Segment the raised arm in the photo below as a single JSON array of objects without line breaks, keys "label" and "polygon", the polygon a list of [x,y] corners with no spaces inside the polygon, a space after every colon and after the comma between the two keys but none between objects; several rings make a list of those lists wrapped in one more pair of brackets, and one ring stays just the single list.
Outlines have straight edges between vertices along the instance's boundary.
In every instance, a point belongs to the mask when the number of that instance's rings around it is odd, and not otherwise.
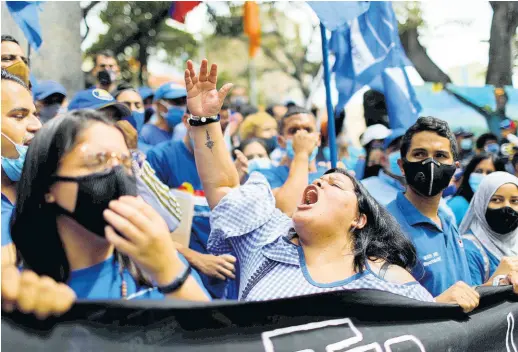
[{"label": "raised arm", "polygon": [[[189,130],[194,142],[195,159],[197,168],[209,206],[212,210],[231,189],[239,186],[239,179],[238,174],[224,141],[220,123],[214,122],[200,126],[190,126]],[[208,61],[203,59],[198,76],[195,71],[192,62],[188,60],[185,75],[185,80],[187,92],[187,108],[194,117],[210,117],[218,115],[225,98],[233,84],[225,84],[218,92],[216,88],[217,78],[217,65],[213,64],[208,72]]]}]

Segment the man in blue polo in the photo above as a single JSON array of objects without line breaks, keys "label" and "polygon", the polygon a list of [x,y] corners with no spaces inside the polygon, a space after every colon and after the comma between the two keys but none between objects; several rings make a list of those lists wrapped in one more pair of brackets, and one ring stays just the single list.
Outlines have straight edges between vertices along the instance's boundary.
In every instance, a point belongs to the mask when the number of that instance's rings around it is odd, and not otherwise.
[{"label": "man in blue polo", "polygon": [[[205,287],[214,298],[237,298],[237,291],[238,283],[234,280],[228,281],[228,287],[225,278],[233,279],[239,275],[234,275],[234,269],[235,257],[226,255],[217,257],[208,254],[207,243],[210,232],[210,209],[206,199],[196,166],[193,147],[193,143],[188,132],[182,140],[169,140],[150,149],[147,154],[147,160],[155,171],[158,178],[168,187],[187,191],[192,193],[195,201],[194,212],[189,248],[204,255],[205,264],[201,263],[202,267],[218,265],[219,275],[207,275],[208,271],[200,269],[200,273]],[[196,259],[189,256],[189,252],[183,253],[190,262]],[[187,127],[187,115],[182,122]],[[214,262],[219,259],[219,263]]]},{"label": "man in blue polo", "polygon": [[387,206],[388,210],[396,219],[404,232],[413,242],[417,250],[418,263],[411,274],[435,297],[437,302],[458,304],[467,312],[478,306],[479,295],[471,286],[471,278],[467,259],[462,242],[453,218],[439,206],[443,190],[447,187],[458,165],[458,152],[454,134],[450,130],[447,123],[439,119],[431,117],[422,117],[406,131],[401,144],[401,158],[398,162],[408,185],[406,192],[398,193],[396,199]]},{"label": "man in blue polo", "polygon": [[155,92],[153,97],[155,112],[151,119],[143,128],[139,136],[139,140],[149,145],[156,145],[160,143],[168,141],[172,139],[175,127],[182,124],[183,117],[186,115],[186,105],[187,93],[185,87],[176,83],[169,82],[159,87]]},{"label": "man in blue polo", "polygon": [[79,92],[73,97],[68,106],[68,111],[71,111],[81,109],[91,109],[104,112],[106,115],[118,121],[118,120],[132,116],[131,115],[131,111],[125,104],[117,102],[115,98],[108,92],[102,89],[96,88],[91,90],[84,90]]}]

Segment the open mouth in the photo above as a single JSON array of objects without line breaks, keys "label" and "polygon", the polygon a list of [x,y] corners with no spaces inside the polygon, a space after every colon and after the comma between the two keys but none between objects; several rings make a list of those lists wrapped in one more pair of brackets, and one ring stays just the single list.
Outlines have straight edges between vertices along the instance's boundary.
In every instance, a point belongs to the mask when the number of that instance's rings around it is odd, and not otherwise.
[{"label": "open mouth", "polygon": [[317,187],[313,185],[310,185],[305,189],[303,197],[303,204],[310,205],[317,203],[318,199],[319,196]]}]

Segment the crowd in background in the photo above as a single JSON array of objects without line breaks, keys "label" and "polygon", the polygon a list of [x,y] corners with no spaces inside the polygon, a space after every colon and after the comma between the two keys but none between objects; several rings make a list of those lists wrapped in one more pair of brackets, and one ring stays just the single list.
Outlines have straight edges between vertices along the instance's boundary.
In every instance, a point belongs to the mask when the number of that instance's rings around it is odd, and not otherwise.
[{"label": "crowd in background", "polygon": [[366,288],[386,291],[423,301],[459,304],[468,313],[480,303],[476,285],[513,285],[518,293],[518,161],[515,121],[502,118],[499,137],[488,132],[477,137],[465,129],[453,131],[439,117],[421,117],[408,129],[389,129],[385,123],[370,124],[356,142],[344,130],[345,111],[337,115],[337,168],[332,169],[326,125],[317,123],[317,113],[290,102],[271,104],[266,109],[249,104],[247,96],[227,83],[217,90],[217,67],[203,60],[198,70],[189,60],[185,73],[185,85],[169,82],[155,89],[122,83],[117,59],[109,50],[95,54],[92,73],[97,85],[69,96],[60,82],[30,80],[29,60],[14,37],[2,36],[2,185],[2,302],[4,311],[16,308],[42,317],[66,311],[75,299],[108,299],[265,300],[331,291]]}]

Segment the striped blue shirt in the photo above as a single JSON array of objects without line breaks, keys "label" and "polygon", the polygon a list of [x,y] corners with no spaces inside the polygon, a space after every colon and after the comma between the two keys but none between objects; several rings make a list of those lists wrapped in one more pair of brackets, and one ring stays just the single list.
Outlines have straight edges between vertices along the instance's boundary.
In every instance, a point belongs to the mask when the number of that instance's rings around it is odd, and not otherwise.
[{"label": "striped blue shirt", "polygon": [[368,266],[363,273],[358,273],[344,280],[325,284],[315,282],[308,272],[302,248],[289,240],[293,235],[291,219],[275,207],[275,200],[266,178],[261,174],[254,172],[245,184],[227,194],[213,210],[211,217],[211,232],[208,243],[208,249],[215,254],[229,253],[233,248],[240,264],[240,277],[239,300],[266,300],[348,289],[373,289],[386,291],[423,301],[433,301],[433,297],[417,282],[402,284],[389,282],[376,275]]}]

